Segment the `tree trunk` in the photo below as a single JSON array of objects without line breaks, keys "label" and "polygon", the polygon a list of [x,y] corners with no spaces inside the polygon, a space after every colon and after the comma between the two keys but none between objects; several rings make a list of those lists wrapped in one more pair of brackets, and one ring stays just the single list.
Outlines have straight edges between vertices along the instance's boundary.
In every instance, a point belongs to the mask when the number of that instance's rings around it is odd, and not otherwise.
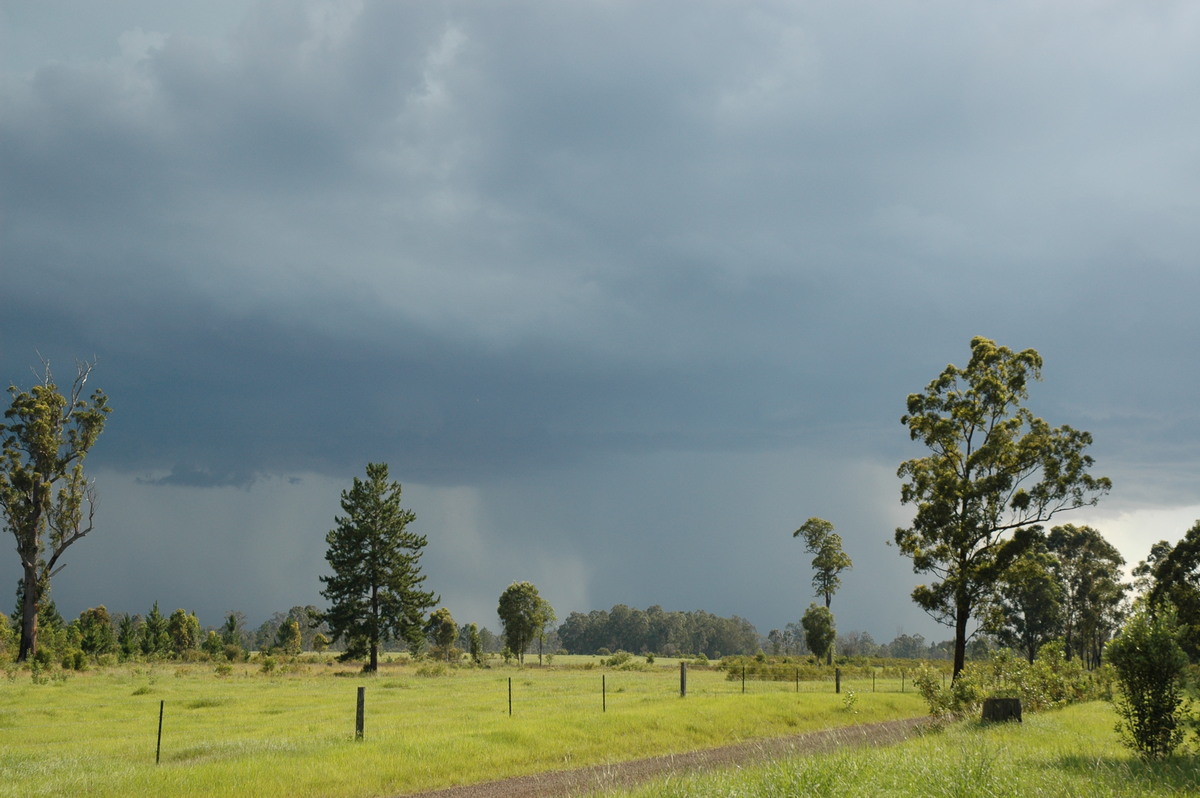
[{"label": "tree trunk", "polygon": [[965,665],[966,631],[970,615],[969,608],[966,602],[960,600],[956,609],[953,669],[952,681],[956,680]]},{"label": "tree trunk", "polygon": [[22,608],[21,637],[17,661],[24,662],[37,651],[38,626],[38,582],[36,566],[23,565],[24,576],[22,586]]}]

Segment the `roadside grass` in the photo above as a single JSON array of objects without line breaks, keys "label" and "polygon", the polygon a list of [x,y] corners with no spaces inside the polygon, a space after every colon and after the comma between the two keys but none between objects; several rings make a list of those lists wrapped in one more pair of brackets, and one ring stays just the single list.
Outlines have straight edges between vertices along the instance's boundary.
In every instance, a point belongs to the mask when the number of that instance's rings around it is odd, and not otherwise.
[{"label": "roadside grass", "polygon": [[1117,719],[1108,704],[1095,702],[1027,716],[1023,723],[989,724],[963,721],[888,748],[847,750],[823,755],[791,757],[748,768],[658,779],[633,790],[596,793],[608,798],[776,798],[863,795],[903,798],[1062,798],[1074,797],[1117,798],[1194,795],[1200,793],[1200,762],[1193,756],[1177,756],[1158,763],[1146,763],[1121,746],[1113,729]]},{"label": "roadside grass", "polygon": [[[346,796],[393,795],[559,769],[568,769],[841,726],[923,715],[926,707],[911,685],[891,680],[843,682],[840,696],[829,683],[746,682],[745,689],[718,670],[689,669],[687,698],[679,697],[678,661],[664,660],[636,670],[608,670],[586,660],[556,659],[555,666],[449,670],[435,676],[418,664],[390,663],[372,678],[328,662],[286,665],[266,673],[257,665],[239,665],[219,675],[212,665],[145,665],[94,670],[35,683],[26,676],[0,682],[0,796],[92,796],[165,795]],[[353,739],[357,687],[366,686],[365,739]],[[163,709],[161,764],[154,764],[160,704]]]}]

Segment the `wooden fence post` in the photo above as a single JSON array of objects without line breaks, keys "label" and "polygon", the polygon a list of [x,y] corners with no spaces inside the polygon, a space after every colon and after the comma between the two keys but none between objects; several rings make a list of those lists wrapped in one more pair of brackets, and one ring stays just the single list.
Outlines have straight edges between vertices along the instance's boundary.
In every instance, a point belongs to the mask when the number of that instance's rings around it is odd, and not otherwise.
[{"label": "wooden fence post", "polygon": [[356,740],[362,740],[364,736],[365,712],[365,687],[361,686],[357,688],[356,719],[355,736]]},{"label": "wooden fence post", "polygon": [[835,668],[835,693],[840,694],[841,676],[840,668]]},{"label": "wooden fence post", "polygon": [[686,661],[680,661],[680,697],[686,697],[687,689],[687,665]]},{"label": "wooden fence post", "polygon": [[156,765],[160,763],[161,745],[165,700],[160,700],[160,711],[156,750]]}]

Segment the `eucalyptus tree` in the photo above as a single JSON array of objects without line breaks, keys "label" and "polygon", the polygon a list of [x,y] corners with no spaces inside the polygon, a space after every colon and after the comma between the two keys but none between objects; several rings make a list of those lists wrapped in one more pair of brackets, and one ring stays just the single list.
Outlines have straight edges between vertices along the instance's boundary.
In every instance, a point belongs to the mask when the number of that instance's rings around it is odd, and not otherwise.
[{"label": "eucalyptus tree", "polygon": [[79,362],[71,386],[65,392],[58,390],[48,362],[44,361],[39,383],[26,392],[10,386],[11,403],[0,426],[0,511],[5,526],[14,537],[22,571],[22,598],[18,660],[22,662],[37,651],[39,609],[43,596],[48,594],[52,577],[65,566],[59,562],[67,549],[92,531],[96,502],[95,485],[84,476],[84,460],[102,433],[110,409],[106,395],[98,389],[86,396],[85,387],[95,363]]},{"label": "eucalyptus tree", "polygon": [[1174,546],[1164,542],[1155,545],[1142,569],[1149,572],[1152,579],[1148,599],[1151,610],[1157,612],[1163,607],[1170,606],[1176,611],[1181,630],[1181,644],[1192,662],[1200,661],[1200,522],[1198,520]]},{"label": "eucalyptus tree", "polygon": [[408,529],[416,514],[401,507],[402,485],[389,479],[387,464],[373,463],[366,466],[366,480],[355,477],[352,486],[341,494],[341,506],[345,516],[335,517],[336,527],[327,534],[327,559],[333,574],[319,577],[326,586],[320,593],[331,603],[328,611],[313,614],[328,624],[332,638],[345,641],[341,661],[365,658],[364,672],[375,672],[378,667],[378,649],[387,640],[403,640],[412,648],[422,642],[425,612],[439,601],[434,593],[420,589],[425,579],[418,562],[428,539]]},{"label": "eucalyptus tree", "polygon": [[1015,352],[981,336],[971,340],[971,359],[964,369],[949,364],[922,392],[908,395],[907,412],[901,419],[912,439],[929,448],[929,455],[904,461],[899,468],[902,503],[916,505],[912,526],[896,529],[894,541],[903,555],[912,559],[914,572],[932,575],[933,581],[914,588],[912,599],[936,620],[954,629],[954,677],[963,669],[970,622],[1007,568],[1031,546],[1042,524],[1061,512],[1093,505],[1112,487],[1108,478],[1092,476],[1093,459],[1084,452],[1092,442],[1091,434],[1066,426],[1052,427],[1025,407],[1030,381],[1040,380],[1043,360],[1033,348]]},{"label": "eucalyptus tree", "polygon": [[1125,560],[1118,550],[1093,527],[1067,524],[1054,527],[1047,538],[1048,549],[1054,555],[1053,566],[1064,591],[1063,608],[1063,635],[1065,639],[1067,657],[1079,656],[1089,668],[1098,667],[1105,645],[1122,623],[1126,594],[1131,587],[1123,581]]},{"label": "eucalyptus tree", "polygon": [[841,536],[834,532],[833,524],[821,518],[811,517],[793,533],[793,537],[804,537],[806,552],[814,555],[811,563],[814,573],[812,580],[812,586],[817,596],[822,597],[826,608],[830,608],[832,596],[841,586],[840,573],[853,567],[853,563],[850,557],[844,552]]},{"label": "eucalyptus tree", "polygon": [[545,633],[546,625],[555,621],[555,614],[550,604],[541,597],[536,586],[527,581],[512,583],[500,596],[497,611],[502,624],[506,646],[523,665],[525,651],[533,641]]},{"label": "eucalyptus tree", "polygon": [[[824,598],[824,606],[828,610],[831,604],[832,595],[841,587],[840,573],[853,567],[852,559],[844,552],[841,536],[833,531],[833,524],[821,518],[811,517],[798,529],[793,533],[793,537],[803,537],[807,553],[814,554],[811,564],[814,572],[812,586],[817,596]],[[832,664],[833,645],[827,649],[827,664]]]},{"label": "eucalyptus tree", "polygon": [[430,614],[425,629],[426,636],[432,643],[434,650],[448,662],[453,661],[454,645],[459,635],[459,628],[448,608],[443,607]]},{"label": "eucalyptus tree", "polygon": [[1061,636],[1064,628],[1066,589],[1056,575],[1058,561],[1046,548],[1044,542],[1040,542],[1015,560],[1000,578],[994,595],[990,601],[984,627],[1003,645],[1010,647],[1024,655],[1029,662],[1033,664],[1042,645]]}]

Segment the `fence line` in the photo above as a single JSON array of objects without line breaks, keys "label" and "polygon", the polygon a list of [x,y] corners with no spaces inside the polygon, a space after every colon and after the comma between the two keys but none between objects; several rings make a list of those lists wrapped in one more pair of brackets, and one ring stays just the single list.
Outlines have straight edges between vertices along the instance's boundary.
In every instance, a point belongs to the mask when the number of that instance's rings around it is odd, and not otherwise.
[{"label": "fence line", "polygon": [[[837,689],[837,679],[801,680],[797,671],[789,682],[742,678],[730,682],[723,671],[707,671],[702,679],[687,679],[697,674],[682,663],[678,679],[668,668],[652,674],[645,671],[599,671],[593,683],[587,671],[530,669],[454,683],[454,677],[391,674],[369,677],[372,688],[372,739],[387,738],[410,726],[405,721],[419,716],[423,709],[414,709],[413,697],[447,691],[452,697],[450,714],[468,718],[505,710],[513,718],[551,712],[607,712],[610,703],[614,709],[647,701],[685,698],[690,703],[737,694],[774,695],[828,693]],[[286,729],[283,741],[336,737],[363,739],[366,712],[363,686],[356,684],[357,702],[352,712],[349,686],[344,679],[322,679],[319,685],[298,680],[293,690],[284,690],[276,701],[251,716],[237,713],[238,706],[252,704],[247,692],[256,690],[257,674],[234,679],[219,693],[187,691],[165,682],[146,693],[134,690],[131,713],[151,713],[154,702],[158,704],[157,736],[153,741],[156,762],[179,756],[171,741],[187,738],[190,748],[204,748],[194,742],[198,738],[208,741],[207,745],[237,745],[240,740],[257,740]],[[49,737],[67,740],[80,737],[71,730],[95,725],[88,718],[94,708],[84,705],[71,705],[81,720],[51,719],[32,724],[23,722],[21,710],[10,702],[7,729],[0,729],[0,742],[11,731],[25,735],[35,730],[55,729]],[[106,740],[120,742],[123,748],[149,750],[152,733],[106,735]],[[873,673],[869,679],[841,677],[841,688],[880,693],[880,682]],[[112,700],[105,700],[95,708],[111,711]],[[115,683],[113,687],[124,688],[134,685]],[[421,689],[436,684],[437,690]]]}]

